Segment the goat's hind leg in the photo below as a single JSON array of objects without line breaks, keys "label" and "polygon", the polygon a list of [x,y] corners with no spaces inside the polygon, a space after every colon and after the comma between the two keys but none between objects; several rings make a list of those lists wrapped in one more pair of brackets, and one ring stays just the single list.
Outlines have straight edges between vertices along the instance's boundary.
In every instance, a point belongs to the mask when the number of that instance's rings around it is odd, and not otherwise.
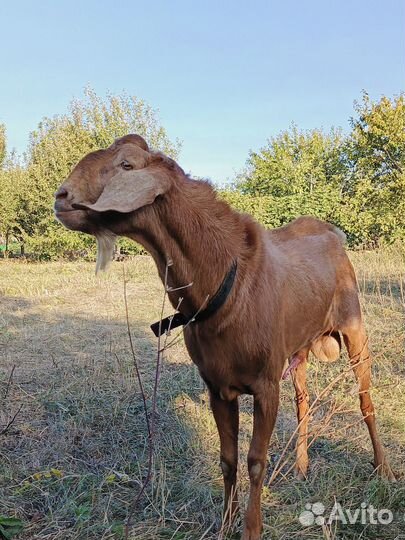
[{"label": "goat's hind leg", "polygon": [[360,406],[363,417],[368,429],[372,443],[374,452],[374,465],[377,470],[378,474],[387,478],[392,481],[396,480],[391,470],[378,434],[373,403],[370,395],[371,375],[371,359],[368,346],[368,339],[361,318],[349,321],[351,323],[341,329],[354,373],[359,384],[359,390]]},{"label": "goat's hind leg", "polygon": [[309,409],[309,397],[306,384],[306,373],[308,354],[308,350],[298,353],[303,357],[292,372],[292,377],[296,394],[297,417],[298,423],[298,436],[296,446],[296,454],[295,475],[298,480],[305,480],[307,476],[308,466],[308,447],[307,443],[308,435]]}]

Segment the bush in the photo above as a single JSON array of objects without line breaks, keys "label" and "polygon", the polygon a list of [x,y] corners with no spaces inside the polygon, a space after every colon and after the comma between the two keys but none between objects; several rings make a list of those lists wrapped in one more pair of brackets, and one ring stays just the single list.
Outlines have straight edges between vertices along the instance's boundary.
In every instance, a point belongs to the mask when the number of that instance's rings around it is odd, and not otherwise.
[{"label": "bush", "polygon": [[[79,233],[71,231],[60,230],[62,226],[57,226],[45,235],[27,237],[26,248],[26,253],[30,258],[40,260],[51,260],[66,259],[70,260],[81,259],[95,261],[97,253],[96,241],[94,237],[83,233]],[[132,256],[146,253],[142,246],[126,238],[120,238],[117,242],[117,254]]]}]

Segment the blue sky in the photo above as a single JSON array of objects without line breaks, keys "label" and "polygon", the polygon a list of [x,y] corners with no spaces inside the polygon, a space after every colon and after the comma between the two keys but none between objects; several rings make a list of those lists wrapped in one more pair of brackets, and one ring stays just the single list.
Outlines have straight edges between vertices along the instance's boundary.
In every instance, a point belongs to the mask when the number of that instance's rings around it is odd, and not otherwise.
[{"label": "blue sky", "polygon": [[301,128],[340,126],[347,130],[349,117],[353,114],[353,103],[365,88],[373,97],[397,94],[405,89],[405,3],[401,0],[286,0],[215,2],[122,0],[115,3],[110,0],[57,0],[27,1],[0,2],[0,121],[7,124],[9,145],[22,152],[27,144],[29,132],[35,128],[42,117],[64,112],[72,97],[81,97],[84,86],[89,85],[98,93],[126,91],[144,99],[160,112],[160,117],[170,136],[184,141],[179,163],[189,172],[221,183],[243,167],[250,149],[257,149],[265,144],[267,138],[286,128],[294,121]]}]

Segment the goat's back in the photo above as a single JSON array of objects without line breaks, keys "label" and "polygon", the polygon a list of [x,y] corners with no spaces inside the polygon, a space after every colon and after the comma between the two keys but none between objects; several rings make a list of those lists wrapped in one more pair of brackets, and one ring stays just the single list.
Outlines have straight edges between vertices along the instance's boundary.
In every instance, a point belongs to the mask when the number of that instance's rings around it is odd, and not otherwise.
[{"label": "goat's back", "polygon": [[276,243],[283,242],[287,242],[302,237],[308,236],[321,235],[330,232],[334,233],[339,238],[342,245],[346,242],[346,235],[337,227],[329,223],[320,220],[311,216],[302,216],[282,227],[268,231],[271,241]]}]

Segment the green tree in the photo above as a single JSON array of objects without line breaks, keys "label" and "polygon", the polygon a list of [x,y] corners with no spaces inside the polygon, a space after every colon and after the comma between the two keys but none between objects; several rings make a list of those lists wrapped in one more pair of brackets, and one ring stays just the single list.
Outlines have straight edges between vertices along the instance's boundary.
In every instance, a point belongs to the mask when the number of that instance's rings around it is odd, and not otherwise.
[{"label": "green tree", "polygon": [[27,191],[27,186],[26,182],[27,174],[24,168],[18,163],[14,157],[10,157],[0,171],[0,234],[5,244],[5,249],[8,250],[10,241],[12,238],[22,242],[24,235],[24,230],[21,225],[21,219],[25,214],[25,207],[30,195]]},{"label": "green tree", "polygon": [[326,134],[322,130],[300,131],[293,125],[290,129],[270,139],[265,147],[258,152],[251,151],[248,159],[246,171],[239,180],[239,186],[242,192],[252,195],[272,195],[278,197],[307,193],[311,193],[320,186],[340,187],[345,171],[345,165],[341,159],[341,150],[344,139],[342,133],[338,130],[332,130]]},{"label": "green tree", "polygon": [[[296,216],[308,213],[335,223],[347,233],[350,244],[373,246],[381,242],[391,242],[398,238],[405,239],[405,98],[404,93],[391,99],[384,96],[378,101],[372,101],[365,92],[361,101],[355,104],[355,117],[351,119],[351,131],[345,138],[340,131],[332,130],[328,133],[318,130],[301,132],[295,126],[268,141],[267,145],[258,152],[250,152],[245,173],[241,175],[237,187],[241,193],[250,197],[266,197],[260,204],[254,200],[242,204],[258,207],[261,220],[283,224]],[[275,211],[265,207],[271,204],[275,205]]]},{"label": "green tree", "polygon": [[348,166],[348,173],[343,191],[346,208],[344,215],[348,228],[352,230],[358,241],[375,244],[382,240],[391,241],[397,238],[405,238],[405,96],[402,94],[391,99],[384,96],[378,101],[372,101],[367,93],[363,93],[362,101],[355,103],[356,117],[351,120],[352,130],[345,149]]},{"label": "green tree", "polygon": [[[270,139],[265,147],[258,152],[250,152],[246,170],[239,178],[236,186],[239,191],[250,199],[249,205],[259,210],[260,221],[266,225],[275,226],[281,225],[300,215],[310,214],[339,224],[342,185],[345,179],[346,167],[343,157],[344,138],[341,131],[332,129],[328,134],[320,130],[300,131],[293,125],[290,129]],[[256,198],[264,198],[260,203]],[[240,199],[236,202],[241,203]]]}]

